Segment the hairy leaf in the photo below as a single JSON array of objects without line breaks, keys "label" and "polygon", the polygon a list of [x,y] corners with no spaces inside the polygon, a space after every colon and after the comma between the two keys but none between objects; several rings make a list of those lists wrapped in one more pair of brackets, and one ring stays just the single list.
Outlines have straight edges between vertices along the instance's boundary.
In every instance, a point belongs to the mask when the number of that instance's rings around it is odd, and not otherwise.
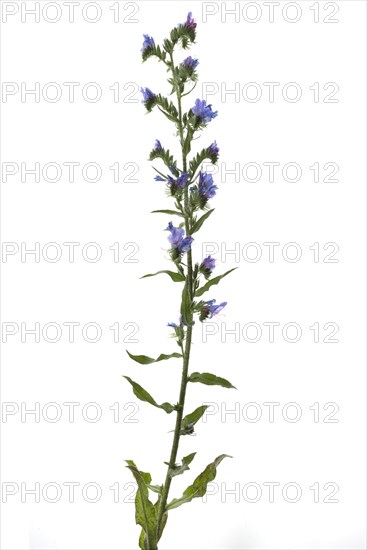
[{"label": "hairy leaf", "polygon": [[185,277],[182,274],[170,271],[171,270],[162,270],[152,274],[148,274],[141,277],[141,279],[144,278],[151,277],[155,276],[159,274],[166,274],[175,282],[181,282],[185,281]]},{"label": "hairy leaf", "polygon": [[182,217],[184,217],[184,215],[180,212],[173,210],[156,210],[151,212],[152,213],[160,213],[172,215],[176,215]]},{"label": "hairy leaf", "polygon": [[126,460],[127,464],[127,468],[131,471],[138,485],[138,490],[135,499],[135,515],[136,523],[141,526],[144,531],[144,537],[140,536],[139,543],[141,550],[157,550],[157,516],[156,509],[153,504],[149,499],[149,493],[147,485],[151,482],[151,477],[149,473],[139,471],[135,464],[132,460]]},{"label": "hairy leaf", "polygon": [[181,497],[177,499],[173,499],[167,506],[166,511],[176,508],[185,503],[190,502],[194,498],[196,498],[204,496],[206,492],[208,483],[214,480],[216,476],[216,469],[217,467],[223,459],[231,456],[223,454],[216,458],[214,462],[210,463],[202,473],[194,480],[193,484],[186,489]]},{"label": "hairy leaf", "polygon": [[200,406],[191,413],[190,414],[185,416],[182,420],[182,425],[181,423],[182,428],[190,424],[195,425],[198,421],[203,416],[205,412],[208,407],[207,405],[204,405]]},{"label": "hairy leaf", "polygon": [[133,388],[133,392],[137,398],[143,401],[147,402],[155,407],[163,409],[168,415],[175,410],[175,407],[169,403],[166,402],[160,405],[158,404],[148,392],[137,383],[127,376],[124,376],[132,386]]},{"label": "hairy leaf", "polygon": [[[193,460],[196,454],[196,452],[194,452],[189,455],[183,458],[182,460],[182,464],[180,466],[179,464],[174,466],[174,467],[169,469],[169,473],[170,477],[174,477],[183,473],[187,470],[190,470],[189,465]],[[169,465],[170,464],[165,462],[165,464]]]},{"label": "hairy leaf", "polygon": [[223,274],[213,278],[208,281],[204,286],[200,288],[195,292],[195,296],[198,297],[205,293],[210,287],[219,283],[221,279],[222,279],[226,276],[233,271],[237,269],[238,268],[233,268]]},{"label": "hairy leaf", "polygon": [[135,355],[131,354],[127,349],[126,351],[130,358],[137,362],[141,364],[149,364],[172,358],[182,358],[181,354],[175,352],[171,354],[167,355],[168,354],[162,354],[156,359],[154,359],[144,355]]},{"label": "hairy leaf", "polygon": [[207,385],[216,385],[221,386],[227,388],[231,388],[236,389],[229,381],[223,378],[215,376],[214,374],[208,373],[203,373],[195,372],[190,375],[188,380],[193,383],[198,382]]}]

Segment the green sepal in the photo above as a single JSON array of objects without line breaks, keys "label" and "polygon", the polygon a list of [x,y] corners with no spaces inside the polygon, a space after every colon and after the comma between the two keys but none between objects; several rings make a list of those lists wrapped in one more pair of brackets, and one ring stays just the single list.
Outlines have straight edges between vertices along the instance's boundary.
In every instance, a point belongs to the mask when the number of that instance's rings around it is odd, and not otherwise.
[{"label": "green sepal", "polygon": [[222,279],[230,273],[237,269],[238,268],[233,268],[223,274],[216,277],[215,277],[207,282],[204,286],[195,291],[195,296],[198,297],[205,293],[210,287],[219,283],[221,279]]},{"label": "green sepal", "polygon": [[194,498],[203,497],[206,493],[208,483],[214,480],[216,476],[216,468],[225,457],[233,458],[229,456],[231,455],[222,454],[215,459],[214,462],[210,463],[200,475],[194,480],[193,484],[186,489],[181,497],[177,499],[173,499],[167,506],[166,511],[176,508],[185,503],[190,502]]},{"label": "green sepal", "polygon": [[175,407],[169,403],[165,402],[163,404],[159,405],[148,392],[137,383],[127,376],[124,376],[132,386],[133,388],[133,392],[137,398],[165,411],[168,415],[175,410]]},{"label": "green sepal", "polygon": [[159,274],[166,274],[175,282],[184,282],[186,277],[179,273],[173,272],[169,270],[161,270],[157,272],[156,273],[144,275],[145,276],[140,277],[141,279],[155,276]]},{"label": "green sepal", "polygon": [[139,471],[135,464],[132,460],[126,460],[127,464],[127,468],[131,471],[137,483],[138,487],[135,499],[135,516],[136,524],[140,525],[144,532],[144,537],[140,536],[139,541],[140,548],[143,550],[157,550],[157,511],[154,505],[149,499],[148,485],[151,481],[151,474]]},{"label": "green sepal", "polygon": [[160,354],[158,358],[154,359],[144,355],[134,355],[129,352],[126,350],[127,353],[131,359],[141,364],[149,364],[172,358],[183,358],[182,354],[177,353],[175,352],[171,354],[167,355],[168,354]]},{"label": "green sepal", "polygon": [[226,388],[230,388],[237,389],[227,380],[223,378],[215,376],[214,374],[209,373],[205,373],[193,372],[187,380],[194,383],[198,382],[207,385],[216,385],[221,386]]},{"label": "green sepal", "polygon": [[207,218],[213,213],[215,209],[212,209],[208,211],[197,220],[195,221],[190,230],[190,235],[194,234],[196,232],[200,229]]},{"label": "green sepal", "polygon": [[182,429],[186,428],[184,427],[191,424],[194,425],[198,422],[205,412],[208,407],[207,405],[204,405],[200,406],[191,413],[190,414],[185,416],[182,420],[181,427]]}]

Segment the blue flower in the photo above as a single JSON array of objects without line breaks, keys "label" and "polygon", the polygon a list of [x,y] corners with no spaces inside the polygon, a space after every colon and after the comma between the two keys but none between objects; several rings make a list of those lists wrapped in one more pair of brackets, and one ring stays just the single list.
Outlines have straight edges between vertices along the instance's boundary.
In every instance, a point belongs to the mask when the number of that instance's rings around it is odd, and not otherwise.
[{"label": "blue flower", "polygon": [[184,22],[184,26],[194,29],[196,28],[197,24],[193,18],[192,17],[192,12],[189,12],[187,16],[187,19],[185,23]]},{"label": "blue flower", "polygon": [[145,52],[144,51],[155,47],[155,44],[154,39],[147,34],[144,34],[144,40],[143,45],[141,49],[141,52]]},{"label": "blue flower", "polygon": [[219,148],[215,140],[209,147],[208,150],[212,155],[218,155],[219,153]]},{"label": "blue flower", "polygon": [[168,323],[167,326],[169,326],[173,328],[183,328],[182,315],[180,315],[179,320],[179,324],[177,324],[173,322]]},{"label": "blue flower", "polygon": [[193,71],[198,65],[199,63],[198,59],[194,59],[190,56],[189,56],[182,62],[182,66]]},{"label": "blue flower", "polygon": [[149,88],[142,88],[142,86],[140,90],[143,95],[143,102],[147,102],[148,101],[153,100],[157,97],[156,96]]},{"label": "blue flower", "polygon": [[166,179],[158,175],[153,178],[157,181],[166,181]]},{"label": "blue flower", "polygon": [[199,267],[199,272],[203,274],[206,279],[209,279],[210,276],[215,267],[216,260],[210,256],[207,256],[202,262]]},{"label": "blue flower", "polygon": [[171,233],[168,238],[174,252],[172,259],[176,259],[180,256],[178,255],[188,252],[194,239],[190,236],[184,237],[184,228],[177,228],[173,226],[172,222],[169,222],[167,229]]},{"label": "blue flower", "polygon": [[208,200],[214,197],[218,188],[216,185],[214,185],[213,179],[211,174],[207,172],[200,172],[199,177],[198,192],[202,199]]},{"label": "blue flower", "polygon": [[205,100],[196,99],[195,106],[191,109],[193,114],[198,118],[201,123],[207,123],[217,116],[218,112],[218,111],[213,112],[212,110],[212,106],[211,105],[207,105]]},{"label": "blue flower", "polygon": [[214,305],[216,301],[216,300],[213,299],[204,303],[201,308],[199,320],[202,321],[208,318],[210,319],[214,316],[218,314],[227,304],[227,302],[224,302],[218,305]]},{"label": "blue flower", "polygon": [[208,269],[212,271],[215,267],[216,260],[209,255],[209,256],[205,258],[202,262],[201,266],[203,266],[203,268]]},{"label": "blue flower", "polygon": [[159,152],[161,152],[163,149],[161,144],[159,140],[157,138],[155,141],[154,147],[154,151]]}]

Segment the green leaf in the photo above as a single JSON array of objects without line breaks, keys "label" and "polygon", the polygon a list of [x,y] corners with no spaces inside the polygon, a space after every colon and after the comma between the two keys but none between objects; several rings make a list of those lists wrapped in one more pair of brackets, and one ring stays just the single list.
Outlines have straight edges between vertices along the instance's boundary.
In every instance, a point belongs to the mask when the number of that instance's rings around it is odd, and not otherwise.
[{"label": "green leaf", "polygon": [[182,320],[184,325],[192,325],[193,323],[193,316],[192,312],[190,296],[189,297],[188,281],[186,280],[182,293],[181,310]]},{"label": "green leaf", "polygon": [[170,278],[175,282],[181,282],[185,281],[185,277],[179,273],[173,272],[169,270],[162,270],[152,274],[148,274],[141,277],[140,276],[141,280],[143,278],[152,277],[163,273],[169,275]]},{"label": "green leaf", "polygon": [[233,458],[228,455],[222,454],[216,458],[214,462],[210,463],[202,473],[195,479],[193,484],[186,489],[181,497],[177,499],[173,499],[167,506],[166,511],[176,508],[185,503],[190,502],[194,498],[196,498],[204,496],[206,492],[208,483],[214,480],[216,476],[216,468],[224,458],[228,457]]},{"label": "green leaf", "polygon": [[190,233],[190,235],[194,234],[196,232],[200,229],[204,222],[211,214],[216,209],[212,209],[208,211],[195,222],[191,228]]},{"label": "green leaf", "polygon": [[[187,470],[190,470],[189,465],[192,461],[194,458],[196,454],[196,452],[194,452],[187,456],[182,459],[182,464],[180,465],[176,465],[172,468],[169,469],[169,473],[170,477],[174,477],[183,473]],[[165,464],[169,465],[170,464],[165,462]]]},{"label": "green leaf", "polygon": [[208,407],[207,405],[204,405],[200,406],[191,413],[190,414],[185,416],[182,420],[182,425],[181,423],[182,428],[183,428],[189,424],[191,424],[195,425],[198,421],[203,416],[205,412]]},{"label": "green leaf", "polygon": [[144,531],[144,537],[140,536],[139,541],[140,548],[143,550],[157,550],[157,511],[153,504],[149,499],[149,493],[147,485],[151,482],[151,477],[149,473],[139,471],[135,464],[132,460],[126,460],[127,464],[127,468],[131,471],[138,485],[138,490],[135,499],[135,516],[136,524],[140,525]]},{"label": "green leaf", "polygon": [[127,353],[131,359],[141,364],[149,364],[172,358],[183,358],[182,354],[177,353],[175,352],[171,354],[167,355],[166,354],[162,354],[156,359],[154,359],[144,355],[134,355],[129,352],[126,350]]},{"label": "green leaf", "polygon": [[175,407],[169,403],[166,402],[160,405],[158,404],[148,392],[137,383],[127,376],[124,376],[132,386],[133,388],[133,392],[137,398],[143,401],[147,402],[156,407],[164,410],[168,415],[175,410]]},{"label": "green leaf", "polygon": [[173,210],[156,210],[151,212],[152,213],[162,213],[172,215],[176,215],[182,217],[184,217],[184,215],[180,212]]},{"label": "green leaf", "polygon": [[223,378],[214,375],[210,373],[201,373],[195,372],[190,375],[188,381],[195,383],[198,382],[207,385],[216,385],[221,386],[226,388],[230,388],[237,389],[227,380]]},{"label": "green leaf", "polygon": [[219,281],[233,271],[237,269],[238,268],[233,268],[223,274],[213,278],[208,281],[204,286],[200,288],[195,292],[195,296],[198,297],[205,293],[210,287],[219,283]]},{"label": "green leaf", "polygon": [[156,493],[161,494],[162,492],[163,487],[160,485],[153,485],[149,484],[147,485],[150,490]]}]

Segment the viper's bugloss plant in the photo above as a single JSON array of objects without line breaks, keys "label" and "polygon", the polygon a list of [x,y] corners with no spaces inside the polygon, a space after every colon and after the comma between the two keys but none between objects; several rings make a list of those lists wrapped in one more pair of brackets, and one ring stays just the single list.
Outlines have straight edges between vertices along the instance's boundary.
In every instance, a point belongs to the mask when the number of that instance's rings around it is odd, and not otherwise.
[{"label": "viper's bugloss plant", "polygon": [[[141,386],[129,377],[125,376],[137,398],[163,410],[168,414],[175,413],[176,417],[172,446],[164,482],[160,485],[153,485],[150,473],[139,470],[132,460],[126,461],[136,481],[138,488],[135,501],[135,521],[142,528],[138,544],[142,550],[156,550],[166,524],[169,511],[206,494],[207,484],[215,478],[217,466],[228,455],[222,454],[207,466],[179,498],[168,499],[172,478],[185,472],[195,457],[196,451],[182,458],[181,463],[176,463],[180,437],[193,434],[196,424],[204,414],[207,406],[201,405],[187,415],[184,407],[188,383],[197,383],[235,388],[229,381],[210,373],[189,372],[189,363],[195,315],[202,322],[215,316],[226,306],[226,302],[217,304],[215,299],[205,300],[198,299],[234,269],[212,278],[216,261],[210,255],[193,264],[192,252],[193,236],[215,210],[209,208],[208,202],[215,197],[218,188],[215,184],[212,175],[203,169],[204,160],[216,165],[220,151],[216,141],[189,159],[192,141],[219,113],[199,97],[187,112],[183,112],[182,98],[194,91],[198,78],[197,69],[199,61],[190,56],[185,58],[176,65],[174,59],[175,49],[186,50],[195,42],[197,25],[190,11],[185,22],[174,27],[160,47],[151,36],[144,34],[144,41],[141,49],[143,62],[152,57],[163,63],[170,74],[168,81],[172,88],[170,96],[175,95],[175,103],[167,97],[155,93],[147,87],[141,89],[145,108],[148,113],[156,108],[175,126],[182,154],[182,166],[157,138],[148,158],[153,161],[158,159],[164,163],[165,171],[154,169],[157,173],[155,180],[162,183],[167,195],[173,199],[174,205],[171,210],[156,210],[152,212],[178,217],[178,222],[169,221],[167,226],[170,258],[174,265],[174,270],[164,270],[143,277],[150,277],[162,273],[168,275],[173,282],[182,284],[179,322],[169,322],[168,326],[174,330],[173,335],[181,353],[160,354],[156,359],[143,355],[133,355],[127,351],[130,358],[143,365],[174,358],[181,359],[183,363],[178,401],[175,405],[165,402],[160,404]],[[157,494],[155,504],[150,499],[150,491]]]}]

